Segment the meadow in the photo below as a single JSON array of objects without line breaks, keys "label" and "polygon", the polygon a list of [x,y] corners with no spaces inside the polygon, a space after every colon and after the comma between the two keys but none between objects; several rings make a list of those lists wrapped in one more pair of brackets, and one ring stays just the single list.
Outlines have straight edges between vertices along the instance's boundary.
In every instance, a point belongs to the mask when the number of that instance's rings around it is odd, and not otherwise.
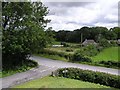
[{"label": "meadow", "polygon": [[120,55],[120,47],[109,47],[111,48],[107,48],[102,51],[97,55],[91,58],[95,61],[102,61],[100,60],[109,61],[107,60],[112,61],[116,61],[120,60],[119,53]]}]

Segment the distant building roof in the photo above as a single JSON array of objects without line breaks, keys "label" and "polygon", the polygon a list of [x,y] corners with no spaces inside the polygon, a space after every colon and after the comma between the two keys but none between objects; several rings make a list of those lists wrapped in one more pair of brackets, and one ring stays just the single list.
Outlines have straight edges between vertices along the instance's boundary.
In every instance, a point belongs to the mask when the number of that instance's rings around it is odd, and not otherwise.
[{"label": "distant building roof", "polygon": [[81,44],[85,46],[91,44],[97,45],[97,44],[94,40],[90,39],[92,40],[87,40],[87,39]]}]

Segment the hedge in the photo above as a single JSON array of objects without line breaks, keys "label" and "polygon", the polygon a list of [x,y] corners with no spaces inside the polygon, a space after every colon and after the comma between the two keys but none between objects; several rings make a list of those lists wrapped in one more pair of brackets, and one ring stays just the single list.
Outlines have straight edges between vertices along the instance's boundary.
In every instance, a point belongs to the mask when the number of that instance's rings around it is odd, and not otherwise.
[{"label": "hedge", "polygon": [[86,56],[85,56],[80,53],[77,53],[73,54],[72,62],[73,61],[86,62],[92,62],[92,60]]},{"label": "hedge", "polygon": [[101,64],[102,64],[108,67],[116,67],[120,68],[120,61],[110,61],[112,60],[106,61],[103,60],[98,63]]},{"label": "hedge", "polygon": [[52,73],[52,75],[56,76],[69,78],[74,79],[85,81],[91,82],[94,83],[108,86],[116,88],[120,88],[120,76],[109,74],[101,72],[97,72],[88,70],[84,70],[77,68],[61,68],[63,69],[59,69]]},{"label": "hedge", "polygon": [[60,52],[51,50],[43,49],[45,50],[39,51],[39,53],[44,54],[53,55],[57,55],[61,57],[63,57],[67,59],[71,60],[71,59],[73,56],[73,54],[69,54],[64,52]]}]

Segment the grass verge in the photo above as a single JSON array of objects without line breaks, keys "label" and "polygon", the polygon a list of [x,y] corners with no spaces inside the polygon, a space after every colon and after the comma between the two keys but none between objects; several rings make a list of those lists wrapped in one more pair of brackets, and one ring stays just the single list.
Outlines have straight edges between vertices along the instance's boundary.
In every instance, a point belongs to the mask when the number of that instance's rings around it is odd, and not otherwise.
[{"label": "grass verge", "polygon": [[35,80],[30,81],[14,87],[15,88],[109,88],[111,87],[100,85],[101,84],[96,84],[82,81],[71,79],[60,77],[56,77],[49,76]]},{"label": "grass verge", "polygon": [[68,62],[69,60],[63,57],[57,56],[59,55],[54,55],[42,54],[34,54],[34,55],[47,58],[55,60],[59,60],[63,61]]}]

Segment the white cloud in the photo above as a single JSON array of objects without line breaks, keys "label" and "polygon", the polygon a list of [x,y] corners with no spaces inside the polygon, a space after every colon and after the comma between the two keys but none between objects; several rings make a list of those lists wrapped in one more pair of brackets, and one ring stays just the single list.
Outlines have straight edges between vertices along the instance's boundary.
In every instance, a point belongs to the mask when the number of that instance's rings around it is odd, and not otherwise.
[{"label": "white cloud", "polygon": [[71,31],[75,29],[76,28],[80,28],[81,26],[80,25],[68,23],[69,24],[65,23],[60,23],[62,24],[55,23],[51,23],[53,24],[48,24],[48,27],[55,27],[53,29],[57,31],[60,30],[71,30]]},{"label": "white cloud", "polygon": [[113,27],[119,26],[118,25],[118,23],[96,23],[95,26],[100,26],[107,27],[109,29]]},{"label": "white cloud", "polygon": [[118,21],[118,16],[117,15],[109,14],[104,17],[104,18],[112,21]]},{"label": "white cloud", "polygon": [[45,3],[46,7],[47,5],[50,10],[50,11],[49,15],[45,18],[51,19],[51,23],[47,26],[53,27],[54,30],[61,30],[63,29],[68,30],[72,30],[83,27],[84,26],[104,26],[109,28],[111,27],[118,26],[117,21],[118,23],[118,0],[105,0],[107,1],[102,0],[98,0],[94,3],[82,3],[84,2],[80,3],[81,2],[77,3],[71,3],[73,2],[60,3],[60,2],[52,4],[49,2]]}]

